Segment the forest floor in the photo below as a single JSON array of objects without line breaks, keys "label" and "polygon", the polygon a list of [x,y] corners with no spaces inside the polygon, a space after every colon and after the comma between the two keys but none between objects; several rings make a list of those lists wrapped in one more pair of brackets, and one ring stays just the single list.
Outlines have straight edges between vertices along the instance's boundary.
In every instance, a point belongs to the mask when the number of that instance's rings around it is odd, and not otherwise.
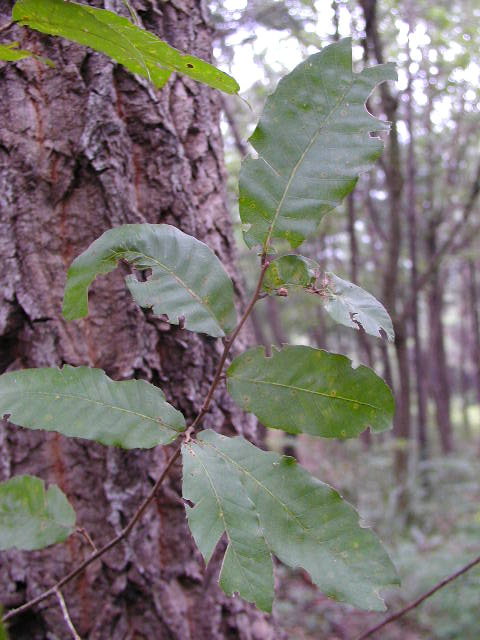
[{"label": "forest floor", "polygon": [[[458,437],[458,451],[448,456],[436,455],[421,465],[412,462],[408,483],[410,506],[408,514],[398,512],[397,501],[399,493],[392,470],[393,444],[391,439],[375,436],[376,443],[369,447],[359,441],[341,442],[309,439],[303,436],[294,440],[275,435],[269,438],[269,445],[276,450],[287,444],[293,445],[302,464],[323,481],[333,486],[360,511],[362,523],[372,526],[382,540],[397,568],[402,584],[400,588],[383,594],[389,610],[386,614],[363,612],[327,599],[311,583],[307,573],[279,567],[278,598],[275,611],[289,640],[353,640],[380,621],[389,613],[397,611],[480,553],[480,434]],[[476,568],[441,590],[417,609],[373,635],[372,640],[479,640],[480,568]]]}]

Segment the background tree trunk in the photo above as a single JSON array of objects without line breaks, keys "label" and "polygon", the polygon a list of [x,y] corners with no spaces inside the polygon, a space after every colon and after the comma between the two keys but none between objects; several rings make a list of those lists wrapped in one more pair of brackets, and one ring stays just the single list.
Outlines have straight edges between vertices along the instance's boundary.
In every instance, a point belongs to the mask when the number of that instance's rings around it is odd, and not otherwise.
[{"label": "background tree trunk", "polygon": [[[121,269],[96,283],[91,294],[91,313],[87,319],[67,324],[59,317],[66,270],[73,259],[107,228],[129,222],[170,223],[210,244],[232,274],[233,240],[225,202],[222,142],[218,126],[219,94],[188,79],[176,77],[161,92],[129,74],[104,57],[73,44],[15,27],[8,35],[56,62],[53,70],[34,60],[0,65],[1,92],[0,97],[0,250],[4,261],[0,277],[0,349],[2,370],[68,364],[101,367],[114,379],[142,378],[159,385],[189,420],[198,411],[213,374],[219,351],[218,341],[177,329],[135,306],[125,288]],[[206,570],[188,531],[180,491],[181,470],[177,467],[156,501],[125,543],[119,545],[63,591],[72,617],[82,639],[262,639],[275,638],[270,621],[240,599],[225,598],[217,586],[218,559]],[[78,525],[85,528],[99,546],[122,528],[159,474],[169,452],[161,448],[150,451],[123,451],[42,432],[32,432],[5,424],[0,432],[0,479],[31,472],[64,489],[78,513]],[[0,601],[7,607],[17,606],[50,586],[90,552],[83,539],[73,536],[65,543],[41,552],[3,554],[0,570]],[[212,31],[200,0],[152,1],[134,0],[143,25],[178,48],[210,59]],[[48,637],[69,637],[56,600],[49,599],[11,624],[12,639],[42,640]],[[256,424],[241,414],[221,388],[203,426],[256,438]],[[90,2],[126,14],[123,1]],[[13,2],[1,3],[0,24],[7,23]]]},{"label": "background tree trunk", "polygon": [[[450,414],[450,382],[448,374],[448,367],[445,344],[444,327],[442,320],[442,316],[444,309],[442,285],[439,274],[435,273],[431,281],[428,296],[430,343],[430,355],[429,366],[431,394],[435,402],[436,420],[438,426],[440,442],[443,454],[447,454],[453,451],[453,432]],[[431,237],[431,241],[435,242],[435,238]]]},{"label": "background tree trunk", "polygon": [[[427,415],[427,390],[425,382],[425,360],[422,345],[422,338],[420,330],[420,301],[418,287],[418,245],[417,240],[419,232],[417,205],[417,179],[418,171],[416,155],[416,125],[414,109],[413,89],[412,87],[414,78],[408,65],[407,70],[408,85],[406,89],[406,115],[405,122],[408,130],[409,138],[406,163],[406,201],[405,206],[408,222],[407,232],[408,240],[408,248],[411,265],[410,274],[410,288],[412,300],[410,320],[413,343],[413,375],[416,394],[416,437],[418,444],[418,456],[420,461],[426,461],[428,456]],[[415,21],[414,8],[409,1],[408,6],[408,15],[409,33],[413,32]],[[406,50],[409,62],[411,62],[410,40],[407,42]]]},{"label": "background tree trunk", "polygon": [[472,351],[475,369],[476,394],[478,403],[480,403],[480,324],[479,303],[478,286],[476,274],[477,266],[474,258],[469,258],[468,264],[469,298],[470,303],[473,340]]}]

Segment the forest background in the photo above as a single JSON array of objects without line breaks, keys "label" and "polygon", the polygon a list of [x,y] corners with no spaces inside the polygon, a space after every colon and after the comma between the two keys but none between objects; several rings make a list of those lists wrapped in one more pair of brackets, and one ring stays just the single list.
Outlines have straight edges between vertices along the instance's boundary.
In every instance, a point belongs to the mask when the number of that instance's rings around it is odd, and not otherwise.
[{"label": "forest background", "polygon": [[[358,506],[362,516],[385,540],[402,578],[402,589],[389,597],[389,604],[397,609],[477,553],[480,527],[480,307],[479,245],[480,223],[480,56],[480,9],[474,1],[359,1],[295,0],[271,2],[233,0],[211,4],[218,31],[216,57],[240,81],[244,95],[256,115],[280,77],[308,54],[341,37],[352,34],[357,65],[394,60],[398,66],[399,82],[383,84],[370,101],[371,112],[392,121],[392,130],[385,140],[386,150],[375,170],[363,176],[347,203],[323,222],[324,233],[310,242],[308,255],[346,279],[361,283],[384,303],[393,319],[397,338],[393,346],[334,324],[303,296],[289,305],[285,299],[269,297],[254,315],[256,339],[262,344],[300,343],[340,352],[376,369],[394,388],[398,404],[394,430],[385,436],[363,437],[363,441],[331,442],[269,433],[269,446],[295,454],[310,471],[320,473]],[[476,569],[434,596],[396,628],[384,629],[382,638],[477,638],[480,570]],[[354,628],[363,629],[369,614],[359,614],[321,598],[303,575],[290,575],[284,582],[278,611],[290,638],[350,638]],[[257,118],[236,98],[223,98],[227,161],[232,186],[236,184],[240,158],[248,152],[246,141]],[[238,234],[242,267],[248,271],[249,260]]]}]

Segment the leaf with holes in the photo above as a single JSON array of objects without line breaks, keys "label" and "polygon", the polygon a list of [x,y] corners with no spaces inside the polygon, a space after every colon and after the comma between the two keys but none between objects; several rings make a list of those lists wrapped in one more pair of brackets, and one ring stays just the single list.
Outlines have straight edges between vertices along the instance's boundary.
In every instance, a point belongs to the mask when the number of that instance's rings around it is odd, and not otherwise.
[{"label": "leaf with holes", "polygon": [[334,320],[341,324],[358,330],[360,325],[366,333],[376,337],[382,337],[386,336],[389,341],[393,341],[395,336],[391,318],[383,305],[372,295],[360,287],[348,281],[342,279],[331,272],[327,272],[327,296],[325,300],[325,309]]},{"label": "leaf with holes", "polygon": [[46,491],[42,479],[33,476],[26,475],[14,477],[7,481],[0,484],[0,550],[15,548],[25,550],[37,550],[65,540],[74,531],[76,516],[72,507],[63,493],[57,486],[53,485]]},{"label": "leaf with holes", "polygon": [[344,356],[309,347],[285,345],[281,351],[274,348],[271,356],[267,358],[263,346],[248,350],[234,360],[227,371],[227,387],[234,399],[244,410],[254,413],[265,426],[284,430],[289,433],[306,433],[317,436],[339,438],[348,438],[356,436],[369,426],[375,433],[390,428],[394,410],[394,400],[389,387],[370,369],[362,365],[354,369],[350,360]]},{"label": "leaf with holes", "polygon": [[227,93],[236,94],[239,89],[238,83],[232,78],[212,65],[194,56],[184,54],[158,38],[153,34],[132,24],[129,20],[109,11],[62,0],[17,0],[12,13],[13,20],[43,33],[63,37],[105,54],[125,67],[130,71],[146,78],[157,87],[162,87],[174,71],[182,74]]},{"label": "leaf with holes", "polygon": [[263,284],[264,290],[271,294],[281,287],[308,287],[314,283],[318,275],[319,265],[314,261],[301,255],[291,254],[283,256],[272,261],[265,273]]},{"label": "leaf with holes", "polygon": [[269,251],[272,241],[278,238],[286,239],[293,248],[299,246],[308,235],[316,230],[323,216],[337,206],[356,184],[359,174],[370,169],[384,147],[379,138],[369,136],[372,131],[388,130],[388,124],[372,116],[365,108],[367,98],[378,83],[396,78],[394,65],[388,64],[365,69],[359,74],[352,72],[352,57],[351,40],[346,38],[325,48],[309,58],[281,80],[275,92],[267,100],[263,114],[250,140],[259,157],[249,157],[243,162],[240,179],[240,216],[245,229],[244,238],[249,247],[260,244],[265,252]]},{"label": "leaf with holes", "polygon": [[186,329],[207,334],[216,337],[222,337],[236,326],[236,314],[233,296],[233,284],[217,257],[205,244],[170,225],[132,224],[119,227],[107,231],[73,262],[68,272],[63,308],[63,315],[68,321],[88,315],[88,288],[97,275],[105,274],[113,270],[120,260],[124,260],[139,270],[151,269],[151,276],[144,282],[140,282],[132,275],[126,278],[127,285],[138,305],[152,309],[155,314],[166,314],[171,324],[179,324],[180,318]]},{"label": "leaf with holes", "polygon": [[73,367],[66,365],[62,369],[52,368],[29,369],[6,373],[0,376],[0,416],[9,414],[12,422],[23,427],[56,431],[68,436],[89,439],[107,445],[114,445],[126,448],[148,448],[172,442],[185,428],[185,421],[182,414],[165,401],[165,397],[161,390],[145,381],[135,380],[116,382],[107,377],[103,370],[84,367]]},{"label": "leaf with holes", "polygon": [[224,531],[228,544],[221,570],[220,585],[229,596],[236,592],[265,611],[270,611],[274,595],[272,553],[290,567],[301,567],[310,573],[312,579],[327,596],[365,609],[384,610],[384,604],[378,593],[379,589],[398,583],[395,570],[385,551],[372,532],[359,526],[357,513],[338,493],[312,476],[291,458],[261,450],[240,437],[228,438],[209,430],[199,433],[198,440],[183,444],[183,497],[196,506],[187,508],[189,527],[207,563]]}]

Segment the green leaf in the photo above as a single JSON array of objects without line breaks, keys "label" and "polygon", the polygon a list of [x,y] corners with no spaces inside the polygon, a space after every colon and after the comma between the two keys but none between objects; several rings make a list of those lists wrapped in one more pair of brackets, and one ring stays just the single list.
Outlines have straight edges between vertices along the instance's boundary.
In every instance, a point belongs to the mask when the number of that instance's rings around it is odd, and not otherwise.
[{"label": "green leaf", "polygon": [[109,11],[62,0],[18,0],[14,7],[12,15],[13,20],[43,33],[66,38],[105,54],[126,67],[129,71],[145,77],[157,87],[163,87],[174,70],[210,86],[232,94],[238,93],[239,87],[237,82],[225,73],[195,56],[183,54],[151,33],[132,24],[129,20]]},{"label": "green leaf", "polygon": [[325,303],[325,309],[334,320],[341,324],[358,330],[360,325],[366,333],[376,337],[386,336],[389,341],[394,341],[395,334],[390,316],[383,305],[372,295],[360,287],[348,281],[342,279],[331,272],[327,272],[328,283],[327,288],[328,296]]},{"label": "green leaf", "polygon": [[74,530],[76,517],[74,510],[61,490],[54,484],[45,492],[44,482],[39,478],[26,475],[14,477],[7,481],[0,484],[0,550],[15,548],[25,550],[37,550],[65,540]]},{"label": "green leaf", "polygon": [[0,604],[0,640],[8,640],[8,636],[6,628],[2,621],[3,615],[3,608]]},{"label": "green leaf", "polygon": [[33,57],[38,60],[51,67],[55,66],[53,62],[47,58],[39,56],[32,52],[27,50],[20,49],[18,48],[19,44],[18,42],[11,42],[7,44],[0,44],[0,61],[9,61],[11,62],[21,60],[26,58]]},{"label": "green leaf", "polygon": [[384,604],[377,590],[398,583],[395,570],[382,546],[372,532],[359,526],[357,513],[338,493],[312,476],[291,458],[260,450],[240,437],[228,438],[205,430],[193,441],[183,445],[183,497],[196,505],[187,509],[189,527],[207,563],[223,531],[227,536],[228,545],[221,571],[220,583],[228,595],[236,592],[265,611],[270,611],[273,598],[272,553],[290,567],[301,567],[309,572],[313,580],[327,596],[365,609],[384,610]]},{"label": "green leaf", "polygon": [[392,63],[363,70],[360,74],[352,73],[351,39],[346,38],[325,48],[302,63],[291,73],[282,79],[273,95],[268,98],[262,117],[250,140],[259,155],[258,159],[248,158],[243,162],[240,179],[240,214],[243,225],[250,225],[244,235],[248,247],[260,244],[267,253],[274,238],[285,238],[293,248],[299,246],[308,234],[316,230],[323,216],[337,206],[354,187],[360,173],[369,170],[382,151],[383,145],[380,139],[369,135],[373,131],[388,130],[388,123],[381,121],[369,114],[364,104],[373,89],[380,82],[397,77]]},{"label": "green leaf", "polygon": [[7,373],[0,376],[0,415],[10,414],[10,420],[18,425],[32,429],[44,429],[59,432],[67,436],[83,438],[96,441],[106,445],[114,445],[126,448],[148,448],[172,442],[185,427],[183,415],[165,401],[165,397],[160,389],[142,380],[117,381],[110,380],[102,370],[85,367],[73,367],[66,365],[62,369],[52,368],[28,369]]},{"label": "green leaf", "polygon": [[383,305],[372,295],[358,286],[340,278],[331,272],[327,272],[321,284],[317,289],[316,282],[320,273],[320,267],[318,263],[301,255],[294,254],[283,256],[272,261],[265,274],[262,288],[270,294],[276,293],[281,287],[299,287],[317,295],[323,302],[326,310],[335,321],[346,326],[358,329],[362,327],[365,332],[376,337],[386,337],[390,341],[394,341],[394,332],[392,322],[388,313]]},{"label": "green leaf", "polygon": [[344,356],[309,347],[285,345],[281,351],[274,348],[271,356],[267,357],[262,346],[247,351],[234,360],[227,371],[227,387],[234,399],[244,410],[254,413],[265,426],[284,430],[289,433],[305,433],[324,437],[347,438],[356,436],[368,427],[377,432],[390,428],[394,410],[394,400],[389,387],[370,369],[362,365],[354,369],[350,360]]},{"label": "green leaf", "polygon": [[107,231],[73,262],[68,272],[63,308],[63,315],[68,321],[88,315],[88,288],[96,276],[112,271],[120,260],[125,260],[139,270],[152,269],[151,277],[144,282],[139,282],[133,275],[126,277],[126,283],[136,302],[143,307],[152,307],[154,314],[167,314],[171,324],[178,324],[183,317],[184,326],[191,331],[203,332],[215,337],[222,337],[236,326],[236,313],[234,303],[232,282],[217,257],[205,244],[170,225],[133,224],[118,227]]},{"label": "green leaf", "polygon": [[270,293],[281,287],[287,287],[294,286],[307,287],[312,285],[316,279],[319,266],[315,261],[300,255],[292,254],[283,256],[271,262],[265,273],[263,284],[264,290]]},{"label": "green leaf", "polygon": [[[220,537],[225,530],[228,538],[228,546],[222,566],[220,584],[226,593],[232,595],[236,590],[246,599],[264,610],[271,610],[274,593],[273,570],[269,549],[264,537],[254,503],[245,492],[242,478],[236,471],[232,473],[213,449],[192,443],[183,447],[184,472],[183,477],[183,496],[198,505],[193,509],[187,508],[189,524],[198,546],[208,563]],[[202,439],[209,434],[214,432],[205,432],[199,437]]]},{"label": "green leaf", "polygon": [[5,61],[15,61],[30,57],[34,54],[29,51],[18,48],[19,44],[18,42],[12,42],[7,44],[0,44],[0,60]]}]

